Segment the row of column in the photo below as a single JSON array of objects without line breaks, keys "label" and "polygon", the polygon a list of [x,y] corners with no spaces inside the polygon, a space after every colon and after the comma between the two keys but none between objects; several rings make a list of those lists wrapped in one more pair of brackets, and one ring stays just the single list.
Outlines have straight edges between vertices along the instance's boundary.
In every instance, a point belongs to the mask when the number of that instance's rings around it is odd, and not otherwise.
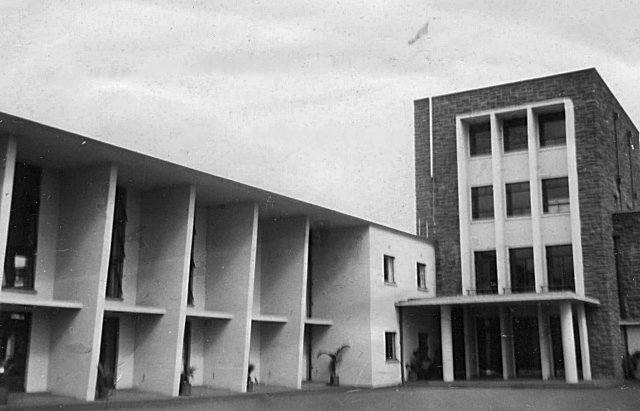
[{"label": "row of column", "polygon": [[[578,383],[578,373],[573,316],[573,305],[569,302],[563,302],[559,304],[561,335],[564,364],[564,374],[567,383]],[[513,339],[513,318],[508,308],[504,307],[499,311],[501,342],[502,366],[503,379],[508,379],[516,376],[516,369]],[[448,382],[454,381],[454,368],[452,310],[451,305],[444,305],[440,307],[441,325],[441,339],[443,370],[443,381]],[[553,358],[551,346],[549,315],[538,305],[538,326],[541,362],[542,379],[547,380],[552,377],[553,369]],[[477,337],[475,331],[475,323],[467,308],[464,306],[464,326],[465,364],[466,377],[469,379],[478,374],[477,349]],[[587,326],[585,309],[583,304],[576,304],[576,308],[580,347],[583,379],[591,381],[591,373]]]}]

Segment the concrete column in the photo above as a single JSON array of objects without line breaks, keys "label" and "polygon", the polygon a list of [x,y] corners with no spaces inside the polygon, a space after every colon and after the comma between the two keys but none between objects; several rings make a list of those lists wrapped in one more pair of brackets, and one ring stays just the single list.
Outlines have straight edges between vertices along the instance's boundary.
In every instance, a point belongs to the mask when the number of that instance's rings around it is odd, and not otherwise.
[{"label": "concrete column", "polygon": [[[4,265],[8,238],[8,234],[10,214],[13,190],[17,146],[15,138],[11,137],[0,137],[0,233],[0,260]],[[4,275],[4,270],[0,268],[0,286],[2,283]]]},{"label": "concrete column", "polygon": [[528,107],[527,112],[528,148],[529,174],[531,208],[532,238],[534,265],[535,292],[540,292],[546,288],[545,264],[544,260],[541,223],[541,216],[543,215],[541,183],[538,174],[538,123],[532,108]]},{"label": "concrete column", "polygon": [[508,275],[507,264],[508,258],[505,245],[505,222],[506,214],[505,191],[503,172],[502,157],[503,149],[501,124],[494,113],[490,115],[491,132],[492,165],[494,213],[495,241],[497,272],[498,294],[504,294],[506,288],[510,288]]},{"label": "concrete column", "polygon": [[52,317],[48,381],[48,388],[52,393],[70,396],[86,401],[94,399],[99,358],[108,264],[111,240],[117,176],[116,166],[107,165],[67,171],[61,175],[60,210],[53,299],[83,302],[84,307],[79,312],[59,311]]},{"label": "concrete column", "polygon": [[551,346],[551,342],[549,318],[544,309],[540,305],[537,307],[538,313],[538,319],[539,341],[541,360],[541,371],[543,380],[547,380],[553,376],[553,362]]},{"label": "concrete column", "polygon": [[267,330],[267,324],[261,327],[261,346],[260,371],[265,383],[301,389],[303,361],[303,348],[305,319],[307,274],[309,241],[309,220],[305,216],[262,223],[260,228],[261,252],[260,313],[270,315],[287,316],[288,322],[278,326],[270,326],[271,330]]},{"label": "concrete column", "polygon": [[465,367],[466,379],[470,379],[479,375],[479,368],[477,348],[477,341],[476,318],[472,310],[470,310],[468,306],[465,306],[463,311],[464,317],[464,329],[465,351]]},{"label": "concrete column", "polygon": [[454,367],[453,344],[452,327],[451,306],[443,305],[440,310],[441,312],[441,337],[442,359],[443,381],[448,382],[454,381]]},{"label": "concrete column", "polygon": [[565,377],[567,383],[578,383],[577,363],[575,345],[572,309],[570,302],[564,302],[560,304],[560,314],[561,330]]},{"label": "concrete column", "polygon": [[468,180],[467,162],[469,157],[468,136],[466,125],[458,118],[456,123],[458,182],[459,226],[460,234],[461,270],[461,278],[462,294],[466,295],[469,289],[475,289],[475,276],[471,268],[471,248],[470,237],[471,207],[470,190]]},{"label": "concrete column", "polygon": [[502,364],[503,372],[503,378],[506,380],[512,377],[515,377],[515,363],[514,346],[513,331],[512,316],[509,310],[505,308],[500,308],[500,312],[499,317],[500,321],[501,343]]},{"label": "concrete column", "polygon": [[166,314],[153,318],[139,318],[136,327],[136,345],[134,361],[134,385],[142,390],[177,396],[179,391],[179,381],[182,368],[182,354],[186,315],[188,280],[195,208],[195,186],[179,186],[142,193],[142,203],[139,265],[136,304],[166,308]]},{"label": "concrete column", "polygon": [[584,282],[581,229],[578,178],[577,155],[575,133],[575,120],[573,103],[567,98],[564,103],[565,107],[565,120],[567,152],[568,186],[569,184],[571,232],[574,269],[575,290],[577,294],[584,296],[585,291],[584,286]]},{"label": "concrete column", "polygon": [[578,327],[579,331],[580,347],[581,354],[582,368],[583,380],[588,381],[592,379],[591,373],[590,358],[590,351],[588,339],[588,332],[585,308],[583,304],[577,306]]},{"label": "concrete column", "polygon": [[204,360],[205,364],[204,384],[245,393],[248,374],[251,322],[256,264],[258,222],[258,205],[251,203],[216,208],[209,211],[207,237],[207,270],[205,282],[207,310],[228,312],[234,315],[230,322],[212,321],[207,327],[205,337],[208,342],[205,346]]}]

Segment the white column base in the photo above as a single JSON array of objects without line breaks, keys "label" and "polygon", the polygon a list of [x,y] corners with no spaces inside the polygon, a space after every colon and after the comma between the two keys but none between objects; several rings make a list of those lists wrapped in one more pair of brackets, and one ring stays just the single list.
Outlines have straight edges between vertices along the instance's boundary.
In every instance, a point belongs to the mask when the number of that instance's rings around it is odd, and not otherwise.
[{"label": "white column base", "polygon": [[442,359],[443,381],[448,382],[454,382],[453,350],[452,331],[451,310],[451,306],[446,306],[441,306],[441,337]]},{"label": "white column base", "polygon": [[577,363],[574,334],[572,309],[571,304],[567,302],[563,302],[560,306],[560,317],[561,327],[562,343],[564,362],[565,378],[567,383],[577,383],[578,381]]}]

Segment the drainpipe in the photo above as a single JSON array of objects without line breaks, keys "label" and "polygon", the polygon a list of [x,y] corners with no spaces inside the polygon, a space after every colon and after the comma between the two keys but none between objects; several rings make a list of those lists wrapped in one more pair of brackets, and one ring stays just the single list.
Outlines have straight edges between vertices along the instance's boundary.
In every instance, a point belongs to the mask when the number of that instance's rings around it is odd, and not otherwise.
[{"label": "drainpipe", "polygon": [[633,152],[632,133],[629,131],[627,131],[627,145],[628,149],[629,165],[630,183],[631,193],[632,209],[635,209],[635,192],[634,188],[633,167],[633,155],[632,157]]},{"label": "drainpipe", "polygon": [[612,115],[614,131],[614,136],[616,155],[616,168],[617,166],[616,182],[618,197],[618,208],[620,209],[622,208],[622,204],[623,198],[622,200],[621,183],[621,177],[619,157],[618,137],[617,128],[617,124],[619,116],[617,112],[613,112]]}]

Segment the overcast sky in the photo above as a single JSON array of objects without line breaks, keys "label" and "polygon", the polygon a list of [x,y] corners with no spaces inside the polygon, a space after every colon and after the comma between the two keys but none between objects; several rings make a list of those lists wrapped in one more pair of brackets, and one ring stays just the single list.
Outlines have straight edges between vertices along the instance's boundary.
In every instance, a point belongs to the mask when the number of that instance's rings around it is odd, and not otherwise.
[{"label": "overcast sky", "polygon": [[[176,162],[186,162],[196,168],[410,231],[414,231],[413,122],[413,99],[595,66],[638,126],[640,119],[640,5],[635,1],[547,1],[456,1],[369,0],[363,1],[266,0],[262,1],[113,1],[93,2],[0,0],[0,110]],[[428,33],[412,44],[407,43],[428,22]]]}]

